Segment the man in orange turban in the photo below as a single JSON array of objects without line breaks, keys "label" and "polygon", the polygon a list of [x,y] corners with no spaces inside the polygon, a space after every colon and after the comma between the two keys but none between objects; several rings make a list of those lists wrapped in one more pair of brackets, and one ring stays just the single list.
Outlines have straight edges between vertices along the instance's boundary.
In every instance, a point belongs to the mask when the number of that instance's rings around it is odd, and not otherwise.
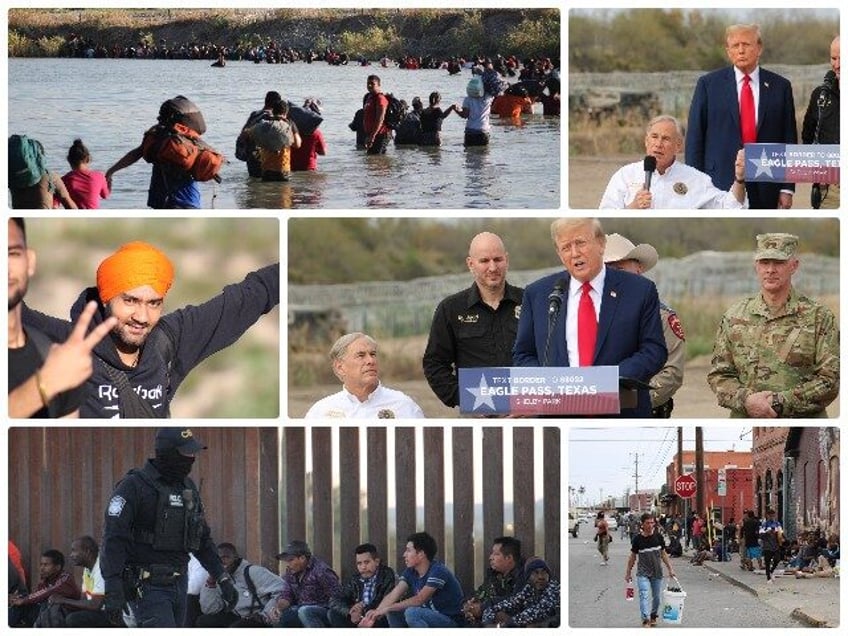
[{"label": "man in orange turban", "polygon": [[[95,361],[93,374],[85,386],[85,397],[80,407],[80,417],[169,418],[171,401],[177,389],[190,371],[207,357],[232,344],[263,315],[279,304],[279,264],[275,263],[248,274],[242,282],[228,285],[215,297],[198,305],[190,305],[163,315],[164,299],[174,280],[174,266],[165,254],[150,244],[138,241],[125,244],[101,262],[96,272],[96,286],[84,290],[70,311],[74,319],[89,301],[95,300],[100,308],[91,323],[97,325],[108,319],[117,319],[109,337],[94,348]],[[40,329],[54,340],[61,341],[72,324],[23,307],[23,321]]]},{"label": "man in orange turban", "polygon": [[97,286],[101,301],[107,303],[120,293],[140,286],[149,285],[159,296],[165,296],[174,279],[174,267],[165,254],[148,243],[137,241],[123,245],[113,254],[102,261],[97,270]]},{"label": "man in orange turban", "polygon": [[138,241],[125,244],[99,264],[96,276],[98,295],[106,309],[106,313],[117,318],[118,322],[112,331],[118,355],[126,366],[135,367],[140,356],[140,349],[161,317],[164,297],[174,280],[174,267],[165,254],[148,243]]}]

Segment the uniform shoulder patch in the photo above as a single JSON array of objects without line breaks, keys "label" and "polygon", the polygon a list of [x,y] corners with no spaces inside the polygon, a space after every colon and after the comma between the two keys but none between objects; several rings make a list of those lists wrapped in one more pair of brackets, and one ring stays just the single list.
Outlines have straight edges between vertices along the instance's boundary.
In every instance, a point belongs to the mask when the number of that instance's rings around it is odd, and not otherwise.
[{"label": "uniform shoulder patch", "polygon": [[126,499],[119,495],[114,495],[111,499],[108,506],[107,513],[108,516],[119,517],[121,514],[123,509],[126,504]]},{"label": "uniform shoulder patch", "polygon": [[685,341],[685,336],[681,321],[676,313],[672,312],[668,314],[667,320],[670,328],[676,337],[681,340]]}]

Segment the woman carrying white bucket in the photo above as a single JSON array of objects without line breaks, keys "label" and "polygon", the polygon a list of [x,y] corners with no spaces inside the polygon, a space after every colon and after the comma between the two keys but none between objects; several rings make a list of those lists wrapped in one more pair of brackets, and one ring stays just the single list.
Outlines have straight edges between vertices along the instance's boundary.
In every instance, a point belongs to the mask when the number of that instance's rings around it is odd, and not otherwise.
[{"label": "woman carrying white bucket", "polygon": [[646,512],[641,515],[641,531],[632,539],[631,550],[626,569],[625,582],[629,583],[632,579],[631,573],[638,556],[638,563],[636,575],[637,586],[639,593],[639,604],[643,627],[650,627],[656,625],[661,597],[663,576],[662,571],[662,563],[667,567],[669,577],[675,577],[674,569],[669,559],[662,536],[656,529],[656,522],[652,514]]}]

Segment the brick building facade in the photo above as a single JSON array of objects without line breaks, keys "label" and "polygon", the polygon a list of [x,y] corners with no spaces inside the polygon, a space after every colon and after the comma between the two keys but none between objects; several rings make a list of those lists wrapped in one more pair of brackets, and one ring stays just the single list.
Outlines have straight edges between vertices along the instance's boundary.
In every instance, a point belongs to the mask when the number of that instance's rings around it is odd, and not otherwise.
[{"label": "brick building facade", "polygon": [[[704,471],[703,482],[705,506],[715,511],[720,510],[722,519],[727,520],[733,518],[738,522],[742,517],[743,511],[752,505],[753,492],[752,479],[752,453],[745,451],[704,451]],[[683,474],[695,474],[695,451],[683,451]],[[674,482],[677,477],[677,454],[667,468],[666,481],[668,492],[672,492]],[[683,517],[685,504],[681,499],[674,497],[669,512]],[[719,470],[723,470],[725,485],[725,495],[719,495]],[[689,502],[690,510],[696,501],[693,497]]]},{"label": "brick building facade", "polygon": [[776,510],[788,536],[795,536],[803,530],[820,529],[825,536],[839,533],[840,526],[839,513],[840,496],[839,479],[839,454],[840,450],[839,429],[835,427],[753,427],[754,472],[758,514],[763,514],[768,506]]},{"label": "brick building facade", "polygon": [[[804,530],[820,529],[825,536],[839,533],[840,480],[839,459],[840,448],[839,429],[835,427],[768,427],[753,427],[752,451],[704,452],[703,494],[705,507],[722,510],[723,519],[741,520],[745,510],[752,508],[759,518],[763,518],[767,508],[773,508],[788,537],[794,537]],[[682,515],[685,507],[684,500],[670,494],[677,475],[677,456],[667,467],[664,501],[666,513]],[[683,474],[695,474],[695,451],[683,451]],[[726,492],[724,496],[717,495],[719,469],[724,469]],[[691,498],[689,508],[695,503]]]}]

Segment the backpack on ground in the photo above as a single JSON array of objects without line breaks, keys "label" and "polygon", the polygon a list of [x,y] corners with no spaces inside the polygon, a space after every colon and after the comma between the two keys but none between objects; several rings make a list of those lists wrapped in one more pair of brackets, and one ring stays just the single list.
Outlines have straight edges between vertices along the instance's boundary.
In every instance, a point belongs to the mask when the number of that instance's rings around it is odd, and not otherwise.
[{"label": "backpack on ground", "polygon": [[390,130],[396,130],[401,124],[406,116],[408,108],[406,104],[391,93],[384,94],[388,101],[388,105],[384,119],[384,123]]},{"label": "backpack on ground", "polygon": [[44,175],[48,173],[45,163],[43,146],[40,142],[25,135],[14,134],[8,138],[8,153],[9,187],[13,189],[19,189],[31,187],[39,183]]}]

